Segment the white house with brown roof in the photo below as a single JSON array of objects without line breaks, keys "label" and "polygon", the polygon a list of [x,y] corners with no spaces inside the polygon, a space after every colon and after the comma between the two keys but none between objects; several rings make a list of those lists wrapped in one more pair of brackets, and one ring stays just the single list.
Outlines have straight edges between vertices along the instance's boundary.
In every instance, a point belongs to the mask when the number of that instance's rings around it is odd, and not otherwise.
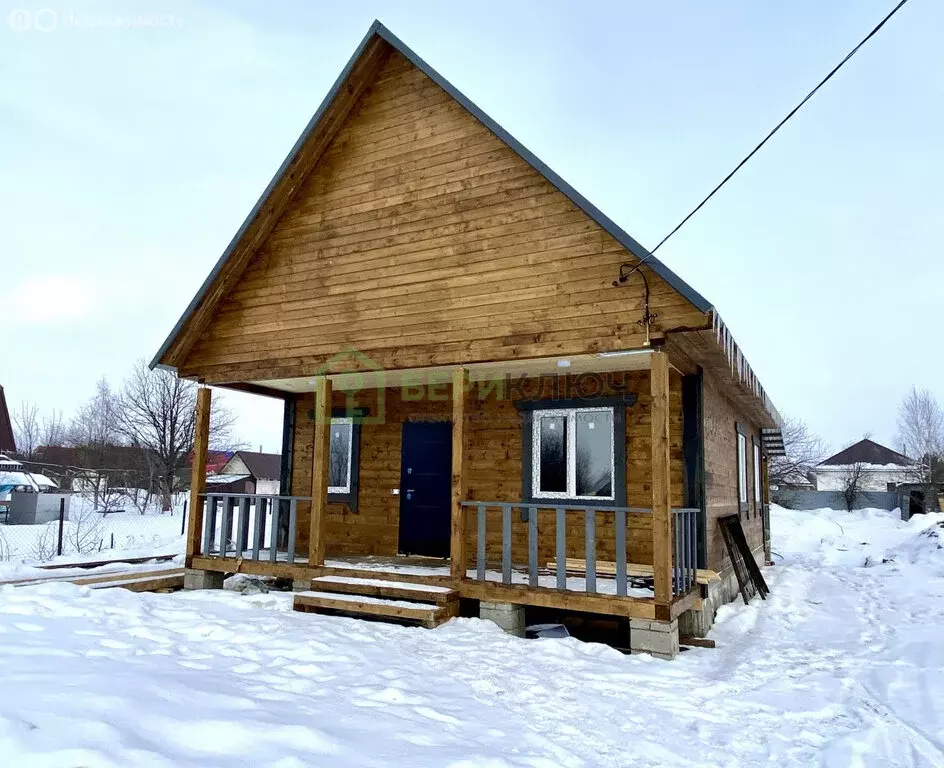
[{"label": "white house with brown roof", "polygon": [[859,491],[895,491],[899,485],[913,480],[913,460],[870,439],[863,439],[826,459],[817,466],[813,473],[816,490],[823,491],[842,491],[845,479],[854,467],[859,466],[861,470]]}]

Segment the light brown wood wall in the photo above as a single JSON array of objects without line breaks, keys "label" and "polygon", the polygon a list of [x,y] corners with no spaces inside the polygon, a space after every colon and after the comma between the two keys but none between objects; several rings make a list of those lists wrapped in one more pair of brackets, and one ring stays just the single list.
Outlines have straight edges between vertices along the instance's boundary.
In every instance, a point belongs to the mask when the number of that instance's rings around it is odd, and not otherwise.
[{"label": "light brown wood wall", "polygon": [[[406,420],[449,420],[451,416],[450,386],[442,384],[434,395],[439,399],[405,400],[399,389],[384,389],[384,422],[377,424],[364,424],[361,429],[359,510],[355,513],[343,504],[329,504],[327,543],[327,555],[396,555],[398,542],[399,496],[390,493],[400,485],[400,425]],[[494,391],[482,402],[478,385],[471,385],[466,407],[465,456],[469,500],[521,501],[521,415],[511,399],[500,398]],[[651,507],[651,437],[649,417],[649,371],[625,373],[626,390],[637,394],[638,401],[626,408],[627,506]],[[297,406],[292,489],[294,495],[308,495],[310,489],[314,424],[309,414],[313,406],[312,396],[299,396]],[[681,506],[683,494],[681,378],[673,372],[670,395],[673,505]],[[647,515],[630,515],[627,537],[628,556],[631,562],[652,563],[651,521]],[[540,557],[544,562],[554,557],[554,529],[552,512],[539,514]],[[568,514],[568,556],[584,558],[584,533],[582,516]],[[488,514],[488,559],[500,559],[501,529],[500,513],[495,509]],[[515,514],[513,524],[513,556],[516,562],[527,562],[527,528]],[[598,558],[613,559],[613,526],[601,520],[597,530]],[[309,516],[308,504],[299,507],[299,548],[306,548]],[[354,403],[377,410],[377,392],[358,392]],[[474,562],[476,526],[472,511],[467,528],[470,563]],[[344,393],[334,393],[334,407],[344,406]],[[536,391],[537,381],[529,380],[526,392]],[[442,514],[449,516],[448,499]],[[600,394],[614,394],[611,389]]]},{"label": "light brown wood wall", "polygon": [[[752,550],[763,546],[762,510],[754,501],[753,457],[751,439],[759,443],[759,428],[727,398],[714,380],[705,374],[703,394],[705,483],[707,530],[707,564],[709,569],[723,571],[731,567],[721,530],[717,522],[718,518],[731,514],[740,514],[745,535]],[[740,423],[747,436],[748,466],[748,510],[740,513],[738,500],[736,423]]]},{"label": "light brown wood wall", "polygon": [[[182,375],[199,375],[211,381],[258,380],[312,374],[341,350],[354,346],[383,368],[411,367],[632,348],[641,344],[642,281],[636,278],[617,288],[611,286],[620,264],[632,258],[622,246],[405,58],[394,52],[354,109],[179,369]],[[656,335],[671,327],[704,327],[707,319],[660,278],[650,274]]]}]

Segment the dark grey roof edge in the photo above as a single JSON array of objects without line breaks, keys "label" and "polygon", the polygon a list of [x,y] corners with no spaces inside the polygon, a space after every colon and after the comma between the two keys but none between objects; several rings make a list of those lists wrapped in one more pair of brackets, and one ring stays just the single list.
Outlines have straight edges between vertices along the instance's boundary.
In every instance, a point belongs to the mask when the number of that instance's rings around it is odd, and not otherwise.
[{"label": "dark grey roof edge", "polygon": [[713,310],[713,305],[621,228],[457,89],[380,22],[375,20],[270,182],[150,363],[152,369],[157,366],[177,335],[196,310],[244,234],[286,171],[292,161],[318,124],[372,38],[377,35],[397,50],[459,103],[498,138],[506,144],[637,258],[646,261],[646,265],[662,278],[700,311],[707,312]]}]

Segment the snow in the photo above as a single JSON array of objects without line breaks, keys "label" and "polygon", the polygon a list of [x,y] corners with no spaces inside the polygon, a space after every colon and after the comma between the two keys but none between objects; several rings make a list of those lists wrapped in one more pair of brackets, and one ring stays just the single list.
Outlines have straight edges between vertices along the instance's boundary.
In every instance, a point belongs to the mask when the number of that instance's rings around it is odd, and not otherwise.
[{"label": "snow", "polygon": [[568,638],[523,640],[506,635],[489,622],[457,618],[433,631],[291,611],[291,593],[184,592],[167,595],[91,589],[65,584],[0,589],[0,765],[169,768],[391,766],[472,768],[612,766],[825,766],[829,768],[944,765],[944,562],[940,534],[944,516],[917,516],[907,523],[886,512],[794,511],[771,509],[776,567],[764,570],[772,591],[769,600],[723,606],[712,634],[718,648],[689,650],[670,663]]}]

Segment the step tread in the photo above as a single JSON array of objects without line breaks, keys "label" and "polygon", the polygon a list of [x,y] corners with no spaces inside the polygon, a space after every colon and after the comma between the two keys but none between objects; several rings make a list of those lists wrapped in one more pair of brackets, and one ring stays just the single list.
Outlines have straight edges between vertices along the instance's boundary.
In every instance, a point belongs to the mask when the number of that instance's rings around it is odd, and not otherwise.
[{"label": "step tread", "polygon": [[367,596],[384,599],[411,601],[422,601],[440,604],[445,604],[458,601],[459,593],[452,588],[434,585],[355,577],[328,575],[312,579],[311,589],[330,593]]},{"label": "step tread", "polygon": [[349,585],[386,587],[421,592],[449,593],[456,591],[449,587],[427,584],[406,582],[375,578],[368,578],[328,575],[316,577],[311,581],[318,583],[327,583]]},{"label": "step tread", "polygon": [[427,602],[417,602],[362,595],[331,592],[321,592],[313,590],[295,593],[293,608],[319,608],[357,614],[422,621],[426,626],[433,626],[457,614],[453,605],[445,606]]}]

